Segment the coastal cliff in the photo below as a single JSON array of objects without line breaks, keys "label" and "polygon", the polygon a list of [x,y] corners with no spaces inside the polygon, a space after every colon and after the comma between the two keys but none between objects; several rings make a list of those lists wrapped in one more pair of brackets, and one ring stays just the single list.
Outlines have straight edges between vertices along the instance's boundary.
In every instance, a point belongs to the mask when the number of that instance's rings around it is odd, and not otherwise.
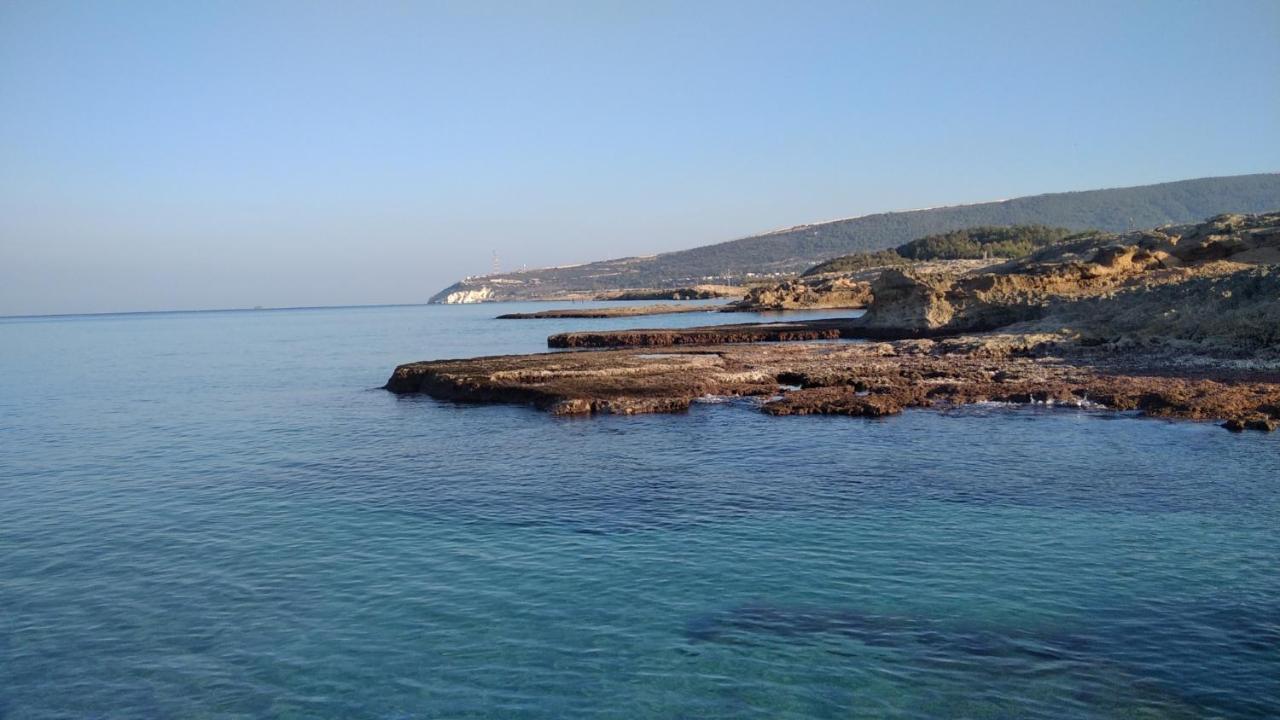
[{"label": "coastal cliff", "polygon": [[491,301],[495,298],[493,288],[483,285],[473,288],[466,288],[455,284],[439,295],[432,298],[430,302],[444,304],[471,304]]}]

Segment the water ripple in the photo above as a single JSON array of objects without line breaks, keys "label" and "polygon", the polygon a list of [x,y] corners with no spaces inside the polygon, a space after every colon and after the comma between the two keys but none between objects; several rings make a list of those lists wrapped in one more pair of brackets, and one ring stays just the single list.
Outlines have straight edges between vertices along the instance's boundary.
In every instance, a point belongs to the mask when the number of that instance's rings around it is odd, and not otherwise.
[{"label": "water ripple", "polygon": [[488,323],[494,308],[387,308],[0,324],[0,677],[0,717],[664,718],[961,717],[1027,718],[1280,717],[1280,436],[1228,434],[1210,425],[1152,421],[1079,410],[970,408],[869,421],[840,418],[766,418],[744,403],[700,404],[686,415],[563,422],[523,408],[466,408],[366,391],[403,359],[535,349],[554,324]]}]

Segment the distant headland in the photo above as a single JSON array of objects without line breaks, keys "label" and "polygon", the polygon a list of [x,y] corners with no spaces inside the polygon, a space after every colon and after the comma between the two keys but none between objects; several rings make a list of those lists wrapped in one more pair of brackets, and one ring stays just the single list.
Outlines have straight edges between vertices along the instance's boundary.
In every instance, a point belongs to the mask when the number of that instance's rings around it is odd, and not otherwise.
[{"label": "distant headland", "polygon": [[1221,213],[1263,213],[1280,208],[1280,172],[1195,179],[1141,186],[1036,195],[1000,201],[877,214],[798,226],[677,252],[466,278],[430,297],[432,303],[466,303],[525,300],[570,300],[609,299],[609,295],[634,288],[656,293],[701,285],[751,286],[780,280],[842,255],[882,250],[926,236],[983,226],[1042,225],[1077,231],[1094,230],[1119,233],[1147,227],[1195,222]]}]

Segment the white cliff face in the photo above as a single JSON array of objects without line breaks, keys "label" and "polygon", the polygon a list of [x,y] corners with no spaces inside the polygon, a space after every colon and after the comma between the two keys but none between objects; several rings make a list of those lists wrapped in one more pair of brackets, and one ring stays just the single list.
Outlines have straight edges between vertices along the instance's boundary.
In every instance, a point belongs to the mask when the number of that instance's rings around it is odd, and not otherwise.
[{"label": "white cliff face", "polygon": [[491,288],[487,286],[483,286],[473,290],[462,290],[450,293],[443,300],[443,304],[469,304],[483,302],[490,300],[493,296],[493,292]]}]

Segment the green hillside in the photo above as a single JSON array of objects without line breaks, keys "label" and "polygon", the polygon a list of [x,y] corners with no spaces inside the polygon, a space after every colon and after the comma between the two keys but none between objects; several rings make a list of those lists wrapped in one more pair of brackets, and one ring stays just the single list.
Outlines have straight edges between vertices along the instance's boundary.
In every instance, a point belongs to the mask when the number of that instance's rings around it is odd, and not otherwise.
[{"label": "green hillside", "polygon": [[895,249],[855,253],[826,261],[808,269],[802,275],[808,276],[834,272],[851,272],[873,267],[901,264],[911,260],[941,260],[1021,257],[1048,245],[1062,241],[1078,233],[1072,230],[1041,225],[1017,225],[1006,227],[976,227],[927,236],[899,246]]},{"label": "green hillside", "polygon": [[489,287],[489,299],[522,299],[552,296],[574,291],[587,292],[634,287],[675,287],[713,280],[740,282],[750,273],[795,273],[832,258],[856,252],[888,249],[918,238],[981,226],[1042,225],[1069,229],[1114,231],[1196,221],[1224,212],[1256,213],[1280,209],[1280,173],[1196,179],[1145,186],[1038,195],[997,202],[878,214],[792,228],[701,247],[642,258],[625,258],[562,268],[554,268],[468,279],[442,291],[432,301],[443,301],[449,293]]}]

